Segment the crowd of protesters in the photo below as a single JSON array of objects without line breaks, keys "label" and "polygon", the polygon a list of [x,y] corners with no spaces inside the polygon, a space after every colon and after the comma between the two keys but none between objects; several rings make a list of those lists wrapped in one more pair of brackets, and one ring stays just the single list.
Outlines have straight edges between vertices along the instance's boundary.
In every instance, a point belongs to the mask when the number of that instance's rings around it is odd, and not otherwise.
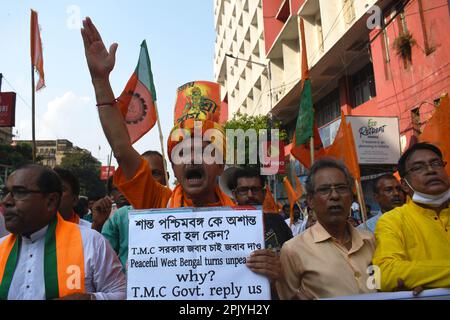
[{"label": "crowd of protesters", "polygon": [[[252,253],[246,264],[250,270],[267,278],[271,285],[273,299],[317,299],[356,295],[382,291],[413,290],[417,292],[426,289],[450,287],[450,181],[445,169],[446,163],[440,148],[428,143],[418,143],[405,150],[398,163],[400,181],[391,174],[380,175],[374,183],[374,196],[381,210],[367,221],[361,221],[361,211],[355,203],[354,179],[344,164],[332,158],[321,158],[311,166],[305,184],[306,194],[305,201],[295,207],[293,219],[289,219],[278,206],[266,207],[266,200],[271,196],[265,177],[253,168],[243,167],[236,170],[227,183],[230,193],[220,187],[218,182],[224,171],[224,165],[219,163],[181,164],[174,160],[171,152],[183,139],[168,142],[168,157],[178,182],[173,191],[168,187],[163,162],[164,156],[152,150],[141,155],[133,148],[123,117],[109,83],[109,74],[114,69],[116,45],[108,52],[93,22],[88,18],[83,23],[82,33],[87,60],[96,96],[101,124],[119,165],[119,169],[109,183],[108,196],[92,203],[80,196],[78,178],[67,170],[47,168],[39,165],[26,165],[16,170],[9,176],[1,193],[2,218],[0,224],[0,268],[0,299],[18,300],[23,299],[114,300],[126,299],[126,282],[128,247],[128,212],[133,209],[252,206],[263,208],[265,248]],[[174,130],[182,128],[189,136],[196,127],[189,117],[200,113],[187,108],[183,117],[175,119]],[[213,127],[222,132],[223,128],[209,115],[198,119],[204,127]],[[380,288],[368,285],[373,267],[380,268]],[[220,139],[203,140],[202,151],[214,144],[221,151]],[[74,274],[80,279],[78,285],[70,285]]]}]

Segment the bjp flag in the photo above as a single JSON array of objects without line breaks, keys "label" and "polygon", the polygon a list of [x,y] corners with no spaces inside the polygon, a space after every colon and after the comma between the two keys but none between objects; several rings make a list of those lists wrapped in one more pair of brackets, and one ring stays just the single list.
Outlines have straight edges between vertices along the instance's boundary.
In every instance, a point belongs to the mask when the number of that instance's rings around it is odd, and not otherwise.
[{"label": "bjp flag", "polygon": [[146,41],[144,40],[141,45],[140,54],[138,64],[134,72],[118,100],[118,104],[126,123],[132,145],[153,128],[156,123],[157,119],[156,102],[157,98],[156,93]]},{"label": "bjp flag", "polygon": [[31,28],[30,33],[31,37],[30,41],[31,55],[31,61],[33,68],[35,68],[39,74],[39,80],[36,87],[36,91],[42,89],[45,85],[44,69],[42,45],[38,20],[38,16],[37,11],[31,10]]},{"label": "bjp flag", "polygon": [[[450,144],[449,140],[450,134],[450,101],[448,93],[442,95],[440,102],[440,106],[436,109],[432,116],[428,121],[422,133],[419,138],[419,142],[428,142],[434,144],[439,147],[442,152],[444,156],[444,160],[448,163],[450,163]],[[446,168],[447,173],[450,177],[450,164]]]}]

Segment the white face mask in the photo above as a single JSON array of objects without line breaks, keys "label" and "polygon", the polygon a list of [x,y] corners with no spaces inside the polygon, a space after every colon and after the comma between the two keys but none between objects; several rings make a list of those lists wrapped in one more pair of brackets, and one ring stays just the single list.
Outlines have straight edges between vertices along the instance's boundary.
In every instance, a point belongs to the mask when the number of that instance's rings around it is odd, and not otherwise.
[{"label": "white face mask", "polygon": [[444,203],[450,199],[450,189],[439,195],[431,195],[418,192],[412,188],[408,181],[404,179],[408,186],[412,189],[414,193],[412,199],[413,202],[430,206],[435,208],[439,207],[444,204]]}]

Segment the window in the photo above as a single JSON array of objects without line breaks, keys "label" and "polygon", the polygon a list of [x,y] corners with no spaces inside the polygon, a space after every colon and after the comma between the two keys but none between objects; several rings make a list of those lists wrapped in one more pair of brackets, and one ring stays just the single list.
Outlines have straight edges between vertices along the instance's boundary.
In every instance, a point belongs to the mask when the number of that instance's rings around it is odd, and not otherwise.
[{"label": "window", "polygon": [[338,88],[323,98],[317,103],[315,107],[316,113],[316,121],[318,128],[325,125],[340,117],[341,113],[340,101],[339,88]]},{"label": "window", "polygon": [[371,63],[370,63],[352,76],[353,98],[353,108],[363,104],[376,96],[376,92],[374,76],[373,67]]}]

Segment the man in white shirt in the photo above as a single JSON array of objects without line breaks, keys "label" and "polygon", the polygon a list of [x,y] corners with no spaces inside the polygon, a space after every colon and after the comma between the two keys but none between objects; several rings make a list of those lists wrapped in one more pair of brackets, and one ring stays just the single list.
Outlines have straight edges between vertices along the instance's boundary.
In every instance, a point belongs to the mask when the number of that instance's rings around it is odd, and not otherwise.
[{"label": "man in white shirt", "polygon": [[0,299],[17,300],[38,300],[51,299],[80,300],[120,300],[126,298],[126,283],[122,268],[117,256],[105,239],[96,231],[65,221],[57,213],[61,199],[62,189],[61,182],[57,174],[50,169],[36,165],[27,165],[17,170],[9,176],[6,186],[1,195],[1,200],[5,210],[5,226],[12,234],[0,240]]},{"label": "man in white shirt", "polygon": [[286,219],[285,222],[290,228],[294,237],[301,233],[301,228],[303,224],[303,220],[301,218],[301,212],[299,207],[296,203],[293,208],[294,218],[293,224],[291,226],[290,222],[290,218]]},{"label": "man in white shirt", "polygon": [[[375,232],[375,228],[378,221],[383,214],[392,210],[397,207],[401,207],[405,204],[406,198],[399,181],[395,177],[393,174],[385,174],[375,179],[373,187],[374,197],[375,201],[379,204],[380,208],[380,213],[366,221],[367,229],[373,233]],[[365,229],[364,223],[358,226],[359,230]]]}]

